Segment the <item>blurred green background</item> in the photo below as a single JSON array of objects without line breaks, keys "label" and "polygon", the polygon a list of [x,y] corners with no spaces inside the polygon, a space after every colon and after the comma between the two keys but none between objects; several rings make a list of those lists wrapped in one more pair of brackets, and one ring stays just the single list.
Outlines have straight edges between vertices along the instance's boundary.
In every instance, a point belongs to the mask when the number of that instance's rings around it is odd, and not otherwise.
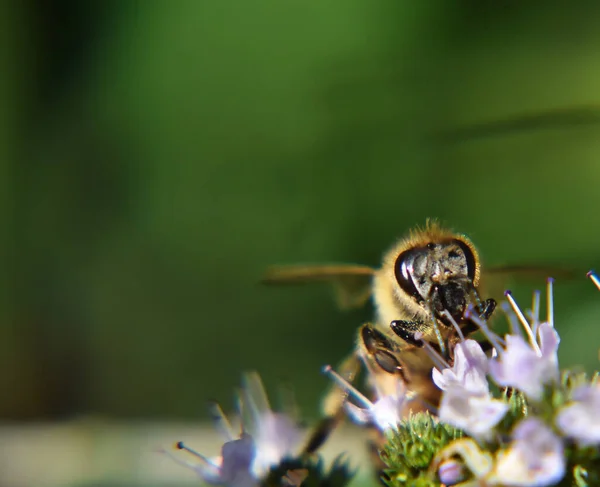
[{"label": "blurred green background", "polygon": [[[7,238],[3,247],[5,296],[0,333],[0,417],[9,420],[53,420],[88,415],[127,419],[204,419],[206,399],[216,398],[229,408],[242,370],[257,369],[272,393],[283,380],[292,385],[306,418],[315,418],[326,381],[319,371],[323,364],[336,363],[351,349],[355,330],[371,311],[339,313],[326,286],[268,289],[257,284],[267,265],[286,263],[347,262],[378,265],[382,252],[409,228],[432,216],[471,236],[488,264],[529,263],[569,266],[581,271],[574,282],[556,282],[556,311],[564,364],[598,367],[600,296],[584,275],[589,268],[600,267],[600,2],[288,0],[68,1],[27,1],[2,4],[3,80],[1,160],[5,184],[3,207]],[[533,286],[544,286],[542,281],[521,284],[517,295],[526,307]]]}]

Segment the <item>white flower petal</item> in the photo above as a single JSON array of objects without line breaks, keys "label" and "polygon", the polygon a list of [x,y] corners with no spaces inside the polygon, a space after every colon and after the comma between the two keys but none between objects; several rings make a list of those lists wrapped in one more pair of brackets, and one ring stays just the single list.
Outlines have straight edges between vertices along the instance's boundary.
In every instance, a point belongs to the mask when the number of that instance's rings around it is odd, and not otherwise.
[{"label": "white flower petal", "polygon": [[351,419],[360,424],[372,424],[382,431],[390,429],[395,429],[401,420],[405,404],[410,400],[406,393],[407,393],[405,385],[399,380],[397,380],[396,394],[384,396],[368,406],[370,407],[361,408],[349,402],[345,403],[346,410]]},{"label": "white flower petal", "polygon": [[456,427],[464,430],[473,436],[485,438],[490,435],[493,429],[500,421],[504,416],[508,410],[509,406],[506,402],[494,399],[486,394],[473,394],[466,390],[457,388],[452,388],[444,393],[441,402],[439,410],[439,419]]},{"label": "white flower petal", "polygon": [[282,414],[274,413],[269,411],[259,416],[256,423],[256,430],[252,432],[255,439],[257,453],[252,469],[255,475],[259,478],[266,474],[271,467],[279,464],[282,459],[293,454],[299,445],[303,436],[293,420]]},{"label": "white flower petal", "polygon": [[488,359],[481,347],[475,340],[465,340],[454,347],[454,363],[452,368],[447,368],[440,372],[439,370],[434,368],[432,372],[432,378],[434,382],[440,389],[445,390],[457,386],[475,393],[487,394],[489,390],[489,386],[486,377],[488,370]]}]

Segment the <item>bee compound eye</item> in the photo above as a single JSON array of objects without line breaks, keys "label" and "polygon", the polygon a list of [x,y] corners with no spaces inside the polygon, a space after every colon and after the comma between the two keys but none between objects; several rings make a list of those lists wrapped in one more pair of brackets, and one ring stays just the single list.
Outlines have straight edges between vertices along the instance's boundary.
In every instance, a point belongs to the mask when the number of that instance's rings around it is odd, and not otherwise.
[{"label": "bee compound eye", "polygon": [[464,241],[459,239],[455,239],[454,242],[459,246],[463,253],[465,257],[466,264],[467,270],[467,275],[472,282],[475,278],[477,265],[475,256],[470,246]]},{"label": "bee compound eye", "polygon": [[395,278],[401,289],[407,294],[415,298],[419,301],[423,301],[423,298],[416,287],[412,277],[415,254],[414,250],[409,250],[402,253],[397,257],[394,268]]}]

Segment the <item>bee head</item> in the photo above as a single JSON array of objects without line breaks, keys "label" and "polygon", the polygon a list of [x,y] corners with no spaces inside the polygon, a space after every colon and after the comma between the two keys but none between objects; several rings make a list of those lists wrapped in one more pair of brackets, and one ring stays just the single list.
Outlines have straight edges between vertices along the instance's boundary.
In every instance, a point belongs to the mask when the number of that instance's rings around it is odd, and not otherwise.
[{"label": "bee head", "polygon": [[471,244],[465,239],[453,238],[446,241],[432,241],[423,246],[411,248],[400,253],[396,260],[394,270],[397,283],[401,290],[424,308],[433,312],[437,318],[441,318],[440,314],[446,309],[457,322],[461,320],[466,309],[472,298],[478,279],[478,260]]}]

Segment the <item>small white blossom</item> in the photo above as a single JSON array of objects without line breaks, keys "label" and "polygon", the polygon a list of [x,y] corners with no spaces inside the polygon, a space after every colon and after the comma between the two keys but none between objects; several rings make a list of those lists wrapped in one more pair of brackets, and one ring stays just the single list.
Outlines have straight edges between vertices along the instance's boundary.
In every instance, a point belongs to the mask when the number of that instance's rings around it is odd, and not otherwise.
[{"label": "small white blossom", "polygon": [[351,419],[360,424],[373,424],[382,431],[395,428],[402,419],[402,413],[403,405],[406,399],[404,393],[394,396],[385,396],[370,404],[363,409],[349,402],[344,403],[346,410]]},{"label": "small white blossom", "polygon": [[469,339],[457,344],[454,349],[454,362],[452,368],[446,368],[441,371],[436,368],[433,369],[432,376],[434,382],[441,390],[447,390],[453,387],[458,386],[472,393],[479,394],[487,394],[489,390],[489,386],[486,377],[488,370],[488,358],[477,341]]},{"label": "small white blossom", "polygon": [[488,479],[492,485],[499,485],[529,487],[540,487],[554,485],[564,477],[566,466],[563,445],[561,439],[554,434],[550,428],[537,418],[528,418],[521,421],[516,427],[511,435],[513,440],[508,449],[498,452],[496,459],[493,475]]},{"label": "small white blossom", "polygon": [[580,445],[585,446],[600,444],[600,383],[596,383],[592,385],[583,385],[574,390],[572,398],[573,402],[563,408],[559,413],[556,419],[556,424],[565,435],[577,441]]},{"label": "small white blossom", "polygon": [[487,392],[482,394],[478,393],[473,393],[459,386],[455,386],[445,391],[442,397],[439,412],[439,416],[440,420],[458,428],[462,429],[469,434],[476,437],[485,438],[491,435],[493,429],[501,420],[509,409],[509,405],[505,401],[494,399]]},{"label": "small white blossom", "polygon": [[522,337],[515,335],[507,335],[505,349],[500,353],[498,358],[494,359],[490,362],[490,373],[497,385],[512,387],[521,391],[529,398],[535,400],[541,400],[545,384],[558,381],[559,375],[557,352],[560,340],[557,331],[548,323],[541,323],[538,328],[539,346],[533,347]]},{"label": "small white blossom", "polygon": [[372,424],[382,431],[396,428],[398,424],[402,419],[403,410],[405,405],[410,399],[405,384],[398,378],[395,382],[396,389],[394,393],[380,396],[375,402],[371,401],[350,384],[342,377],[333,370],[330,366],[326,366],[323,371],[327,374],[357,402],[361,404],[361,407],[347,401],[344,405],[345,409],[352,420],[360,424]]}]

